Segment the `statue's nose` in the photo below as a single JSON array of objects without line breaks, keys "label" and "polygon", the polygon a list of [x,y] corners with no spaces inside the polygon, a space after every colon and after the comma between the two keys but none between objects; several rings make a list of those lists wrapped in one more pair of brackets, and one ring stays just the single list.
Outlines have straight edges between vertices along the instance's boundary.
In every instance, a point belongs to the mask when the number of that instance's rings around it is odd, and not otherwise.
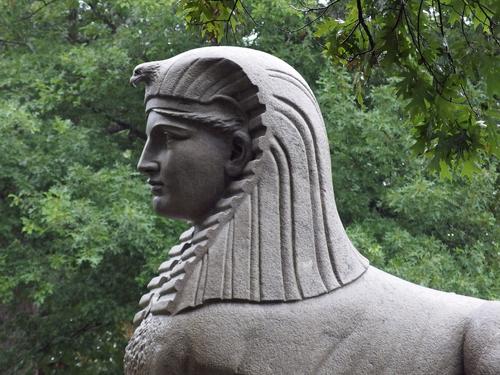
[{"label": "statue's nose", "polygon": [[149,144],[149,142],[147,142],[145,147],[144,148],[141,156],[138,163],[137,168],[138,171],[146,175],[159,171],[160,165],[159,167],[159,163],[152,158],[150,154],[151,154]]},{"label": "statue's nose", "polygon": [[138,164],[137,167],[138,171],[142,173],[147,175],[158,171],[159,169],[159,165],[157,162],[151,161],[145,161],[141,159]]}]

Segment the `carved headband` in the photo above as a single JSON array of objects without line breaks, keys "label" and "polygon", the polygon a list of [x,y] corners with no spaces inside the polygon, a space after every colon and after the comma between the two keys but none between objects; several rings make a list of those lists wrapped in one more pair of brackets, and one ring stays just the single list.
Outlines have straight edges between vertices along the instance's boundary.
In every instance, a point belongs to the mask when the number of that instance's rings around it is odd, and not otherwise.
[{"label": "carved headband", "polygon": [[168,96],[160,96],[150,97],[146,103],[146,115],[152,110],[163,115],[181,119],[190,120],[213,126],[217,128],[222,128],[228,130],[235,130],[234,127],[240,127],[245,126],[248,120],[246,115],[241,109],[238,103],[232,98],[227,96],[219,95],[206,102],[202,102],[187,98]]}]

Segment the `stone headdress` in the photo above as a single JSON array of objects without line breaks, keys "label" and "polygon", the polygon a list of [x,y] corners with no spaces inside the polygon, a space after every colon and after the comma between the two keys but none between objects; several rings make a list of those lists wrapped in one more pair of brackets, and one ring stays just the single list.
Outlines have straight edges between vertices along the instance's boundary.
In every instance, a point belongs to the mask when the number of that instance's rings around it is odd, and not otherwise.
[{"label": "stone headdress", "polygon": [[301,76],[287,64],[279,59],[259,51],[234,47],[207,47],[186,52],[167,60],[142,64],[135,68],[131,83],[146,82],[146,111],[160,107],[164,113],[188,118],[207,107],[243,113],[243,123],[251,136],[254,159],[247,164],[242,174],[230,183],[224,195],[196,233],[191,229],[181,235],[179,244],[170,249],[170,258],[160,266],[159,273],[147,286],[151,290],[140,299],[141,310],[134,319],[137,324],[149,314],[174,314],[210,301],[284,302],[301,300],[327,293],[357,279],[368,267],[368,261],[358,253],[349,240],[337,213],[331,178],[329,146],[321,113],[313,93]]}]

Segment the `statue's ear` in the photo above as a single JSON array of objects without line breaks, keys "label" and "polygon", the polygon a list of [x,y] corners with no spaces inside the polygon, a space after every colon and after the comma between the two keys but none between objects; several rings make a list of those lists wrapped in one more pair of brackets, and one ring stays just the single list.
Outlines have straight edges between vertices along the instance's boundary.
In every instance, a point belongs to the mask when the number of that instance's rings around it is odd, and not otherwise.
[{"label": "statue's ear", "polygon": [[239,130],[233,133],[231,141],[231,154],[230,158],[227,162],[225,168],[227,175],[234,177],[238,176],[246,165],[251,159],[252,155],[251,148],[251,140],[248,134],[241,130]]}]

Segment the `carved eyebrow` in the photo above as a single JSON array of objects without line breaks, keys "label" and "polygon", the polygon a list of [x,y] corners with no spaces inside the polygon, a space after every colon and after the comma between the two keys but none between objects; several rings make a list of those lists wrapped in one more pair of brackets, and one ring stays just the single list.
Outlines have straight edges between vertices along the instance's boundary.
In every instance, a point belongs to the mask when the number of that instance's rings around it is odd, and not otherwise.
[{"label": "carved eyebrow", "polygon": [[165,132],[177,138],[187,138],[191,136],[194,130],[192,127],[186,124],[182,123],[187,121],[184,119],[179,119],[173,116],[169,116],[168,114],[164,113],[159,109],[154,109],[147,114],[148,119],[154,112],[158,115],[151,123],[147,125],[146,130],[147,134],[150,134],[155,128],[160,127],[164,128]]},{"label": "carved eyebrow", "polygon": [[158,128],[162,128],[165,132],[166,133],[173,136],[177,138],[187,138],[192,135],[192,131],[188,128],[181,125],[169,123],[165,123],[162,121],[156,123],[152,126],[151,131]]},{"label": "carved eyebrow", "polygon": [[[179,119],[167,112],[162,111],[161,109],[155,109],[157,108],[151,110],[155,113],[160,116],[159,117],[153,125],[153,127],[157,125],[161,125],[177,127],[181,129],[189,130],[189,128],[179,122],[181,122],[186,119]],[[148,117],[151,113],[151,111],[148,115]]]},{"label": "carved eyebrow", "polygon": [[[188,135],[192,132],[189,127],[181,123],[174,118],[170,118],[154,110],[153,110],[158,116],[149,126],[150,133],[154,129],[158,127],[163,127],[168,128],[167,130],[174,135],[178,133],[179,134],[184,134]],[[151,112],[147,115],[149,116],[153,113]]]}]

